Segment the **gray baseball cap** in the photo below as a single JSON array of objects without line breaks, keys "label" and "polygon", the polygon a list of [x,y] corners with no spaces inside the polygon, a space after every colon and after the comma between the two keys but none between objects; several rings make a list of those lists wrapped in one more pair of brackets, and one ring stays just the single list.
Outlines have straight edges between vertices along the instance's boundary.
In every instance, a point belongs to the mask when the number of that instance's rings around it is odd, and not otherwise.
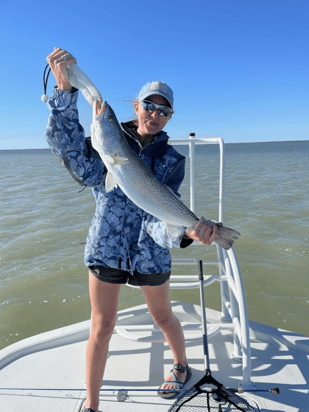
[{"label": "gray baseball cap", "polygon": [[165,83],[160,81],[153,81],[145,84],[140,91],[138,96],[137,98],[139,101],[146,100],[148,96],[155,95],[159,95],[165,98],[169,102],[172,109],[173,109],[174,100],[173,97],[173,92],[171,88]]}]

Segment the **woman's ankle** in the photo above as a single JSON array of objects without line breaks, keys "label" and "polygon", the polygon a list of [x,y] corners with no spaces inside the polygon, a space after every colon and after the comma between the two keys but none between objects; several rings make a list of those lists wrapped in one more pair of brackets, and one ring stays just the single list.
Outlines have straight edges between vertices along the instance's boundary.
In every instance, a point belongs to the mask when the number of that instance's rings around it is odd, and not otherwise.
[{"label": "woman's ankle", "polygon": [[94,411],[94,412],[98,412],[99,405],[98,403],[88,402],[87,403],[87,398],[84,405],[84,410],[87,411],[87,409],[90,409]]}]

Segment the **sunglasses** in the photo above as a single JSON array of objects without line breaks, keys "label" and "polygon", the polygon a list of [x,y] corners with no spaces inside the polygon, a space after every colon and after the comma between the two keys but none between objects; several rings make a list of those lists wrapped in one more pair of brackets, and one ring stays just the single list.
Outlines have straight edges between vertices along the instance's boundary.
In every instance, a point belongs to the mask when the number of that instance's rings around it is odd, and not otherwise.
[{"label": "sunglasses", "polygon": [[173,114],[173,110],[170,108],[163,105],[159,105],[152,102],[150,101],[144,100],[140,102],[140,103],[143,109],[151,113],[155,111],[156,108],[158,110],[158,114],[161,116],[167,117]]}]

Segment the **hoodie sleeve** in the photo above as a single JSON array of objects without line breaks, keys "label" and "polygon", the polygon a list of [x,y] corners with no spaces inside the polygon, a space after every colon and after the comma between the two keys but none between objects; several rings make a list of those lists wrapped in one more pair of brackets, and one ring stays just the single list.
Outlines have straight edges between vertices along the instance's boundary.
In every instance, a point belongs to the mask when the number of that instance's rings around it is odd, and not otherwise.
[{"label": "hoodie sleeve", "polygon": [[54,88],[53,95],[48,101],[48,105],[50,112],[46,133],[46,139],[54,154],[56,155],[72,176],[80,185],[89,186],[93,186],[100,183],[106,170],[105,166],[97,152],[92,148],[90,140],[86,139],[83,127],[80,125],[77,107],[78,90],[73,88],[72,91],[64,91]]},{"label": "hoodie sleeve", "polygon": [[[179,235],[174,238],[170,238],[167,234],[166,228],[164,223],[156,217],[145,213],[145,217],[143,223],[145,227],[143,228],[153,239],[157,243],[161,246],[165,248],[184,248],[190,245],[194,240],[184,237],[185,227],[180,228]],[[179,198],[180,196],[178,191],[182,182],[184,178],[185,172],[185,159],[182,155],[180,160],[178,157],[168,168],[168,169],[164,175],[162,181],[174,191]]]}]

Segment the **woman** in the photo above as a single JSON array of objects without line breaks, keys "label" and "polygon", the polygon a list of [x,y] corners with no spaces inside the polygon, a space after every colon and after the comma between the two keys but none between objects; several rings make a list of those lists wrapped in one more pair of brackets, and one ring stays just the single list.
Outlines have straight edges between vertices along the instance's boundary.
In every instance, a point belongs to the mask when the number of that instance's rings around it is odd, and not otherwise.
[{"label": "woman", "polygon": [[[187,247],[194,239],[209,246],[217,237],[217,224],[209,225],[203,217],[193,228],[183,228],[183,234],[175,239],[169,239],[162,223],[156,218],[147,214],[128,199],[118,187],[107,194],[105,190],[106,168],[98,154],[92,147],[89,139],[85,139],[84,131],[79,122],[76,104],[78,92],[68,81],[67,66],[77,60],[64,49],[55,48],[47,59],[57,81],[53,96],[48,103],[51,112],[46,132],[47,140],[52,150],[62,161],[73,177],[81,184],[92,187],[96,203],[96,211],[90,228],[85,250],[85,264],[89,269],[89,287],[92,312],[92,326],[86,354],[86,372],[87,398],[85,404],[85,412],[97,412],[99,405],[99,394],[106,362],[109,342],[115,326],[120,285],[127,283],[140,286],[151,314],[156,324],[161,328],[174,356],[174,367],[159,389],[158,394],[163,397],[172,397],[176,395],[164,389],[181,389],[191,376],[185,352],[185,343],[181,325],[172,312],[169,297],[169,282],[171,263],[169,247]],[[149,165],[156,177],[167,185],[176,193],[184,177],[185,158],[168,144],[168,135],[162,130],[173,115],[173,92],[165,83],[156,81],[148,83],[142,88],[133,106],[138,120],[121,124],[126,139],[131,147]]]}]

